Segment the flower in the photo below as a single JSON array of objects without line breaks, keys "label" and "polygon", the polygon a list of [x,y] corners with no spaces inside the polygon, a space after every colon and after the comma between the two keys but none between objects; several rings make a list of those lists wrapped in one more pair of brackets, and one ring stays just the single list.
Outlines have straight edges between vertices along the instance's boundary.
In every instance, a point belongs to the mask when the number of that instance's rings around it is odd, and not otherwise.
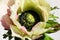
[{"label": "flower", "polygon": [[[8,3],[8,5],[10,9],[8,9],[7,14],[3,16],[3,18],[2,18],[2,24],[5,27],[5,29],[11,29],[12,32],[12,35],[18,37],[24,40],[25,38],[28,38],[28,39],[33,40],[36,38],[40,37],[40,36],[43,33],[46,32],[48,29],[45,28],[46,27],[46,23],[48,21],[48,18],[49,18],[49,12],[51,10],[50,5],[45,0],[16,0],[12,2],[12,4]],[[26,20],[28,21],[26,22]],[[13,3],[13,2],[15,2]],[[12,4],[13,4],[13,5]]]}]

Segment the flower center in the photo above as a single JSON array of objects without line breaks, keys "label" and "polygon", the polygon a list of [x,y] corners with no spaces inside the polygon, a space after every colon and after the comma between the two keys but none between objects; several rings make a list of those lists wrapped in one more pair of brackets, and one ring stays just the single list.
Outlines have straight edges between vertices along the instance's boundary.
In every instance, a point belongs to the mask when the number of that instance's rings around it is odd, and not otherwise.
[{"label": "flower center", "polygon": [[28,11],[23,12],[20,16],[19,14],[19,21],[22,26],[26,26],[24,27],[29,31],[31,31],[32,27],[38,22],[40,21],[39,15],[35,12],[30,10]]}]

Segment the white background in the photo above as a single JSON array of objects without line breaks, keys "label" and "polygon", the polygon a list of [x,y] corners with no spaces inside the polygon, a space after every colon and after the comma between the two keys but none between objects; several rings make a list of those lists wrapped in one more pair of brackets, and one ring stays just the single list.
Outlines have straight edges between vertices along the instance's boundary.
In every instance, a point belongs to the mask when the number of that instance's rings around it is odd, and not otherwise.
[{"label": "white background", "polygon": [[[6,2],[7,4],[8,0],[1,0],[0,3],[0,21],[1,19],[1,18],[6,12],[6,8],[9,8],[6,6]],[[47,0],[47,1],[50,5],[51,7],[58,6],[56,7],[60,8],[60,0]],[[55,40],[60,40],[60,31],[58,31],[58,32],[50,34],[48,35],[50,36]],[[7,39],[3,39],[3,36],[2,35],[8,31],[5,31],[2,25],[1,26],[1,22],[0,23],[0,40],[8,40],[8,37]],[[59,18],[58,20],[57,18],[57,22],[59,22],[60,24],[60,13],[60,9],[57,9],[50,12],[55,14],[54,15],[58,16]],[[12,40],[13,40],[13,39],[12,38]]]}]

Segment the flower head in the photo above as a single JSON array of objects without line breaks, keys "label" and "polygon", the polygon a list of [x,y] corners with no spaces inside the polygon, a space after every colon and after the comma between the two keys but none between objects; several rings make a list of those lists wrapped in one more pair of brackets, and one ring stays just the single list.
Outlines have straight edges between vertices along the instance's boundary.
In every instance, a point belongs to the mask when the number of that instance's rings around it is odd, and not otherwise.
[{"label": "flower head", "polygon": [[[7,26],[4,25],[4,22],[2,21],[2,24],[5,26],[5,28],[8,26],[9,28],[8,29],[11,29],[12,33],[13,36],[16,36],[22,38],[22,39],[27,38],[32,40],[32,39],[35,39],[36,37],[40,36],[42,33],[46,32],[48,29],[45,29],[47,20],[48,21],[48,18],[49,18],[49,12],[51,9],[49,5],[45,0],[15,0],[15,3],[11,6],[11,9],[10,9],[11,11],[10,11],[11,12],[9,16],[7,15],[7,17],[5,17],[5,19],[3,18]],[[5,20],[7,18],[7,21]],[[8,18],[8,17],[10,17]],[[11,5],[11,4],[10,4]],[[11,22],[11,23],[10,23]]]}]

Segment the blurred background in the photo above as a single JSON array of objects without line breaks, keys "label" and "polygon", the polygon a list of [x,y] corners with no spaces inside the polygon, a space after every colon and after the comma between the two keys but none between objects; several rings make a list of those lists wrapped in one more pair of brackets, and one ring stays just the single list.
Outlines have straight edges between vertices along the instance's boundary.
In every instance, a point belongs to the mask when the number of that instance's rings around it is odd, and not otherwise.
[{"label": "blurred background", "polygon": [[[6,11],[8,7],[7,7],[6,3],[7,5],[8,0],[0,0],[0,21],[2,17],[2,16],[7,13]],[[51,5],[49,6],[53,7],[58,6],[56,7],[60,8],[60,0],[45,0]],[[60,31],[58,31],[56,32],[51,34],[47,34],[50,36],[55,40],[60,40]],[[8,40],[8,38],[4,39],[3,38],[3,34],[4,34],[8,31],[4,30],[4,29],[2,25],[1,26],[1,21],[0,23],[0,40]],[[60,9],[56,9],[52,11],[51,12],[51,13],[59,17],[56,21],[59,23],[60,23]],[[12,40],[14,40],[13,38]]]}]

